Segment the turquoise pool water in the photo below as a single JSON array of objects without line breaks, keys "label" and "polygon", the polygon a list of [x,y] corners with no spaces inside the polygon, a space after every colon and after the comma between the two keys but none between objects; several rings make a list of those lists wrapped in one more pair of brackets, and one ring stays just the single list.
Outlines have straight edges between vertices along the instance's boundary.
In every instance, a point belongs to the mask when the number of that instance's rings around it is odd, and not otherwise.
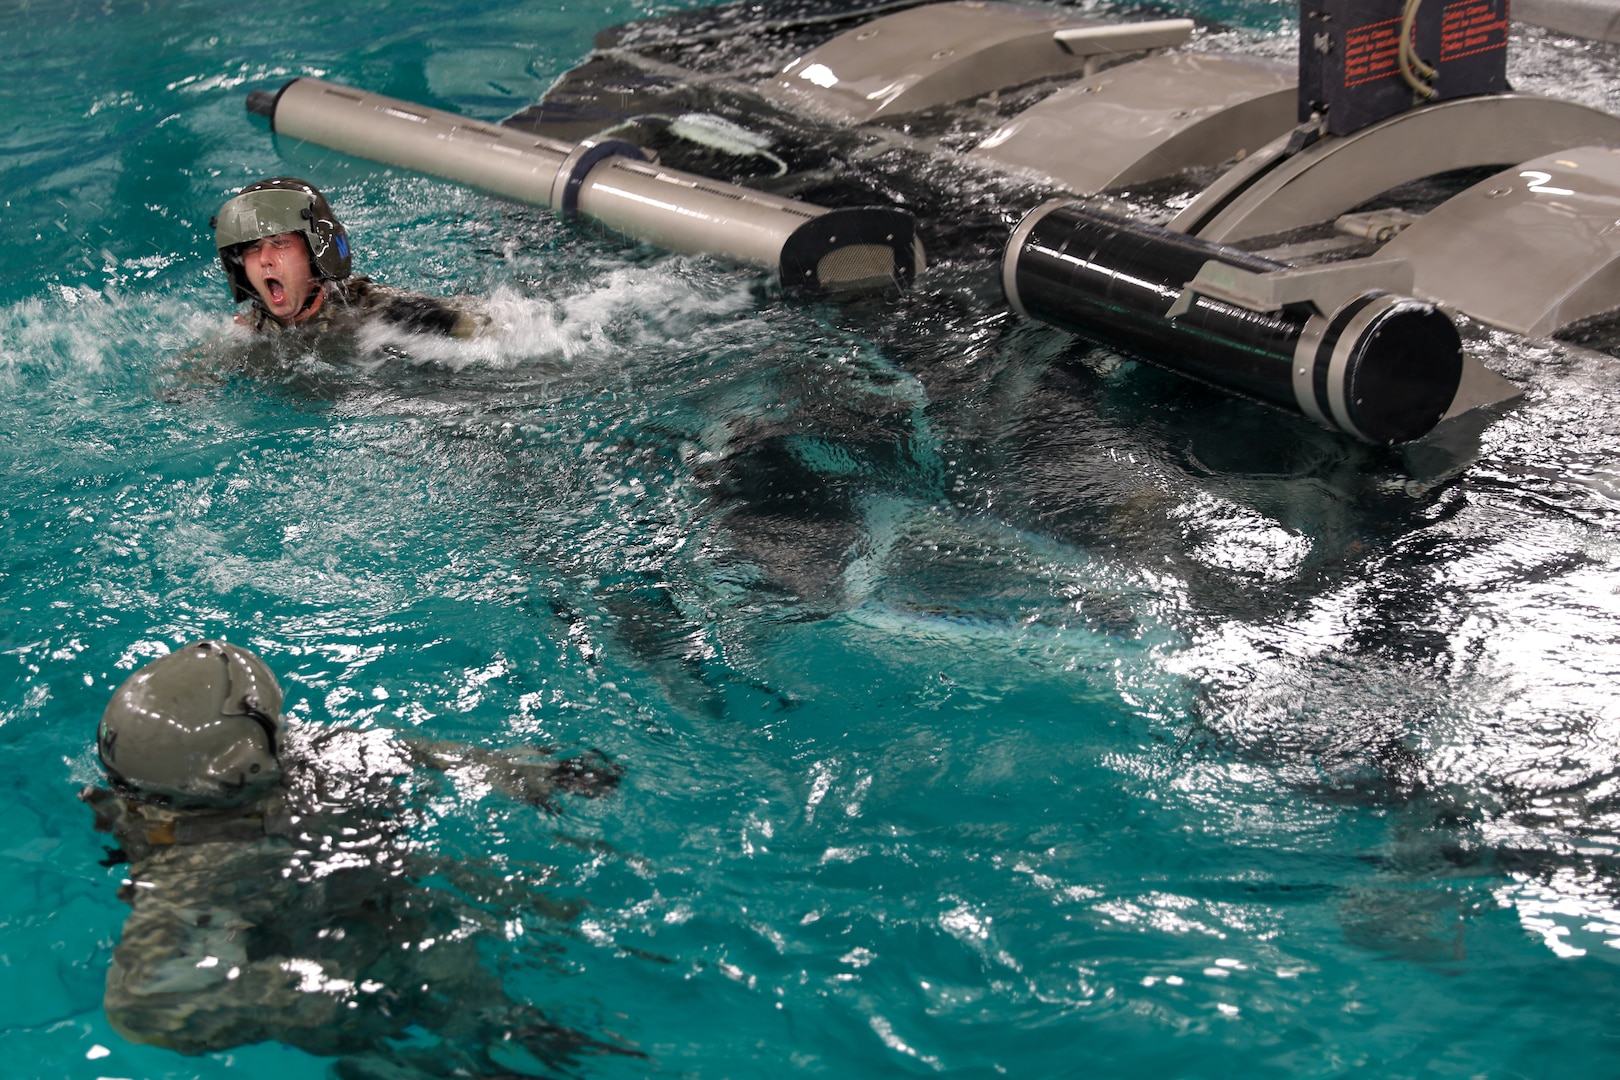
[{"label": "turquoise pool water", "polygon": [[[1620,470],[1620,380],[1608,356],[1470,331],[1474,348],[1527,388],[1526,403],[1485,428],[1464,468],[1367,449],[1011,319],[990,267],[966,258],[934,268],[913,296],[841,306],[784,299],[764,274],[667,255],[450,185],[276,143],[242,111],[245,92],[307,73],[493,120],[517,110],[588,53],[594,31],[671,5],[32,3],[0,4],[0,411],[0,671],[0,785],[13,799],[0,852],[0,1073],[21,1077],[316,1077],[331,1063],[270,1043],[195,1058],[126,1043],[105,1022],[100,987],[126,910],[76,790],[97,777],[90,737],[110,690],[137,665],[199,635],[251,645],[281,674],[294,721],[478,742],[598,747],[626,768],[620,793],[547,817],[466,784],[435,797],[424,842],[482,874],[544,881],[543,898],[498,912],[508,931],[487,957],[513,996],[649,1058],[586,1060],[584,1076],[1552,1077],[1620,1071]],[[290,171],[325,187],[354,235],[362,271],[409,289],[485,296],[501,332],[468,345],[376,336],[327,354],[251,349],[231,336],[207,218],[242,183]],[[1520,85],[1568,85],[1610,109],[1612,54],[1530,33],[1519,38]],[[1254,50],[1286,53],[1292,6],[1254,3],[1216,10]]]}]

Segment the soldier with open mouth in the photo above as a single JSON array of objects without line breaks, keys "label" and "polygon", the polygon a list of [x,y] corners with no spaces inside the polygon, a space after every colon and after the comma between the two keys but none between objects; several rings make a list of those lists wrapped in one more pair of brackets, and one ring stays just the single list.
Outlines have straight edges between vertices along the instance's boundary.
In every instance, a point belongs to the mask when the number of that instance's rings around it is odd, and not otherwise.
[{"label": "soldier with open mouth", "polygon": [[464,338],[475,336],[488,322],[484,317],[453,302],[394,289],[353,273],[349,237],[324,195],[309,182],[286,176],[250,184],[225,203],[211,221],[219,254],[236,304],[249,303],[237,312],[236,321],[260,334],[299,327],[317,331],[374,317],[409,331],[435,333]]}]

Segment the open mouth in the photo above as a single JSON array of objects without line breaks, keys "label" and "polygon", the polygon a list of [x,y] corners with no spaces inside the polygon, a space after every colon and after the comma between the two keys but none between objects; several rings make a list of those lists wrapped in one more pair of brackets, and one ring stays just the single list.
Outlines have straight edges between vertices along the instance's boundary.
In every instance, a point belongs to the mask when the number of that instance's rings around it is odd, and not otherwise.
[{"label": "open mouth", "polygon": [[286,288],[280,279],[272,275],[266,275],[263,280],[263,289],[266,298],[272,307],[278,307],[285,303],[287,296]]}]

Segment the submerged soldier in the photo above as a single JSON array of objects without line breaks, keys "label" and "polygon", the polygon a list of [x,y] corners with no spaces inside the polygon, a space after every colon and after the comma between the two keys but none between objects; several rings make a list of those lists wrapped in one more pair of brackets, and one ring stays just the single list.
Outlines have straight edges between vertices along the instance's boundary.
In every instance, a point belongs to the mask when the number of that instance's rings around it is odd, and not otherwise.
[{"label": "submerged soldier", "polygon": [[282,176],[251,184],[223,205],[211,221],[220,260],[230,284],[233,301],[250,305],[236,314],[236,321],[260,333],[299,327],[318,330],[374,317],[408,330],[471,338],[483,328],[484,318],[447,301],[384,286],[353,273],[349,237],[322,193],[306,181]]},{"label": "submerged soldier", "polygon": [[443,743],[411,743],[378,731],[323,729],[316,735],[281,723],[282,692],[269,668],[252,652],[222,642],[197,641],[136,671],[115,692],[98,729],[98,752],[109,786],[80,792],[119,847],[110,856],[130,864],[120,895],[131,907],[106,980],[105,1009],[111,1025],[129,1040],[198,1054],[271,1039],[320,1055],[346,1055],[337,1067],[342,1077],[500,1076],[546,1074],[590,1053],[639,1054],[552,1022],[538,1009],[510,1000],[477,956],[477,939],[498,920],[467,899],[416,883],[425,874],[449,878],[464,896],[478,896],[480,886],[460,867],[409,849],[407,783],[425,769],[471,778],[545,809],[562,793],[593,798],[614,790],[621,771],[593,750],[565,760],[534,751],[504,753]]}]

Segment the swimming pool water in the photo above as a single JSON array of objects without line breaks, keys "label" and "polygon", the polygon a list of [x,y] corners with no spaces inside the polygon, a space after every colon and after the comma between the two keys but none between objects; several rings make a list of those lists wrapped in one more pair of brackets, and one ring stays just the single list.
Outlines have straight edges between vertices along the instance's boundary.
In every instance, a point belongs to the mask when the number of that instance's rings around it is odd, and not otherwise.
[{"label": "swimming pool water", "polygon": [[[1012,319],[989,265],[964,258],[933,268],[912,296],[841,305],[785,299],[765,275],[704,259],[671,256],[452,185],[277,142],[243,112],[245,92],[307,73],[495,121],[537,99],[607,25],[674,9],[649,3],[313,5],[9,3],[0,6],[0,411],[0,671],[0,789],[13,795],[0,854],[0,1073],[22,1077],[324,1076],[329,1062],[270,1043],[192,1059],[122,1041],[100,1011],[102,979],[126,909],[76,789],[97,778],[91,733],[112,688],[137,665],[199,635],[249,644],[281,675],[293,719],[479,742],[599,747],[626,768],[620,793],[547,817],[464,787],[435,801],[431,845],[483,872],[538,875],[555,904],[518,908],[499,965],[511,995],[641,1048],[649,1061],[588,1060],[583,1075],[1553,1077],[1620,1069],[1620,706],[1620,380],[1608,356],[1470,330],[1472,346],[1528,394],[1486,428],[1462,466],[1366,448]],[[240,185],[290,171],[324,187],[354,236],[359,270],[408,289],[484,296],[501,331],[484,341],[448,344],[377,335],[339,353],[255,348],[232,336],[207,218]],[[1613,51],[1519,32],[1516,79],[1614,109]],[[1199,12],[1237,24],[1244,47],[1287,55],[1293,6],[1255,2]]]}]

